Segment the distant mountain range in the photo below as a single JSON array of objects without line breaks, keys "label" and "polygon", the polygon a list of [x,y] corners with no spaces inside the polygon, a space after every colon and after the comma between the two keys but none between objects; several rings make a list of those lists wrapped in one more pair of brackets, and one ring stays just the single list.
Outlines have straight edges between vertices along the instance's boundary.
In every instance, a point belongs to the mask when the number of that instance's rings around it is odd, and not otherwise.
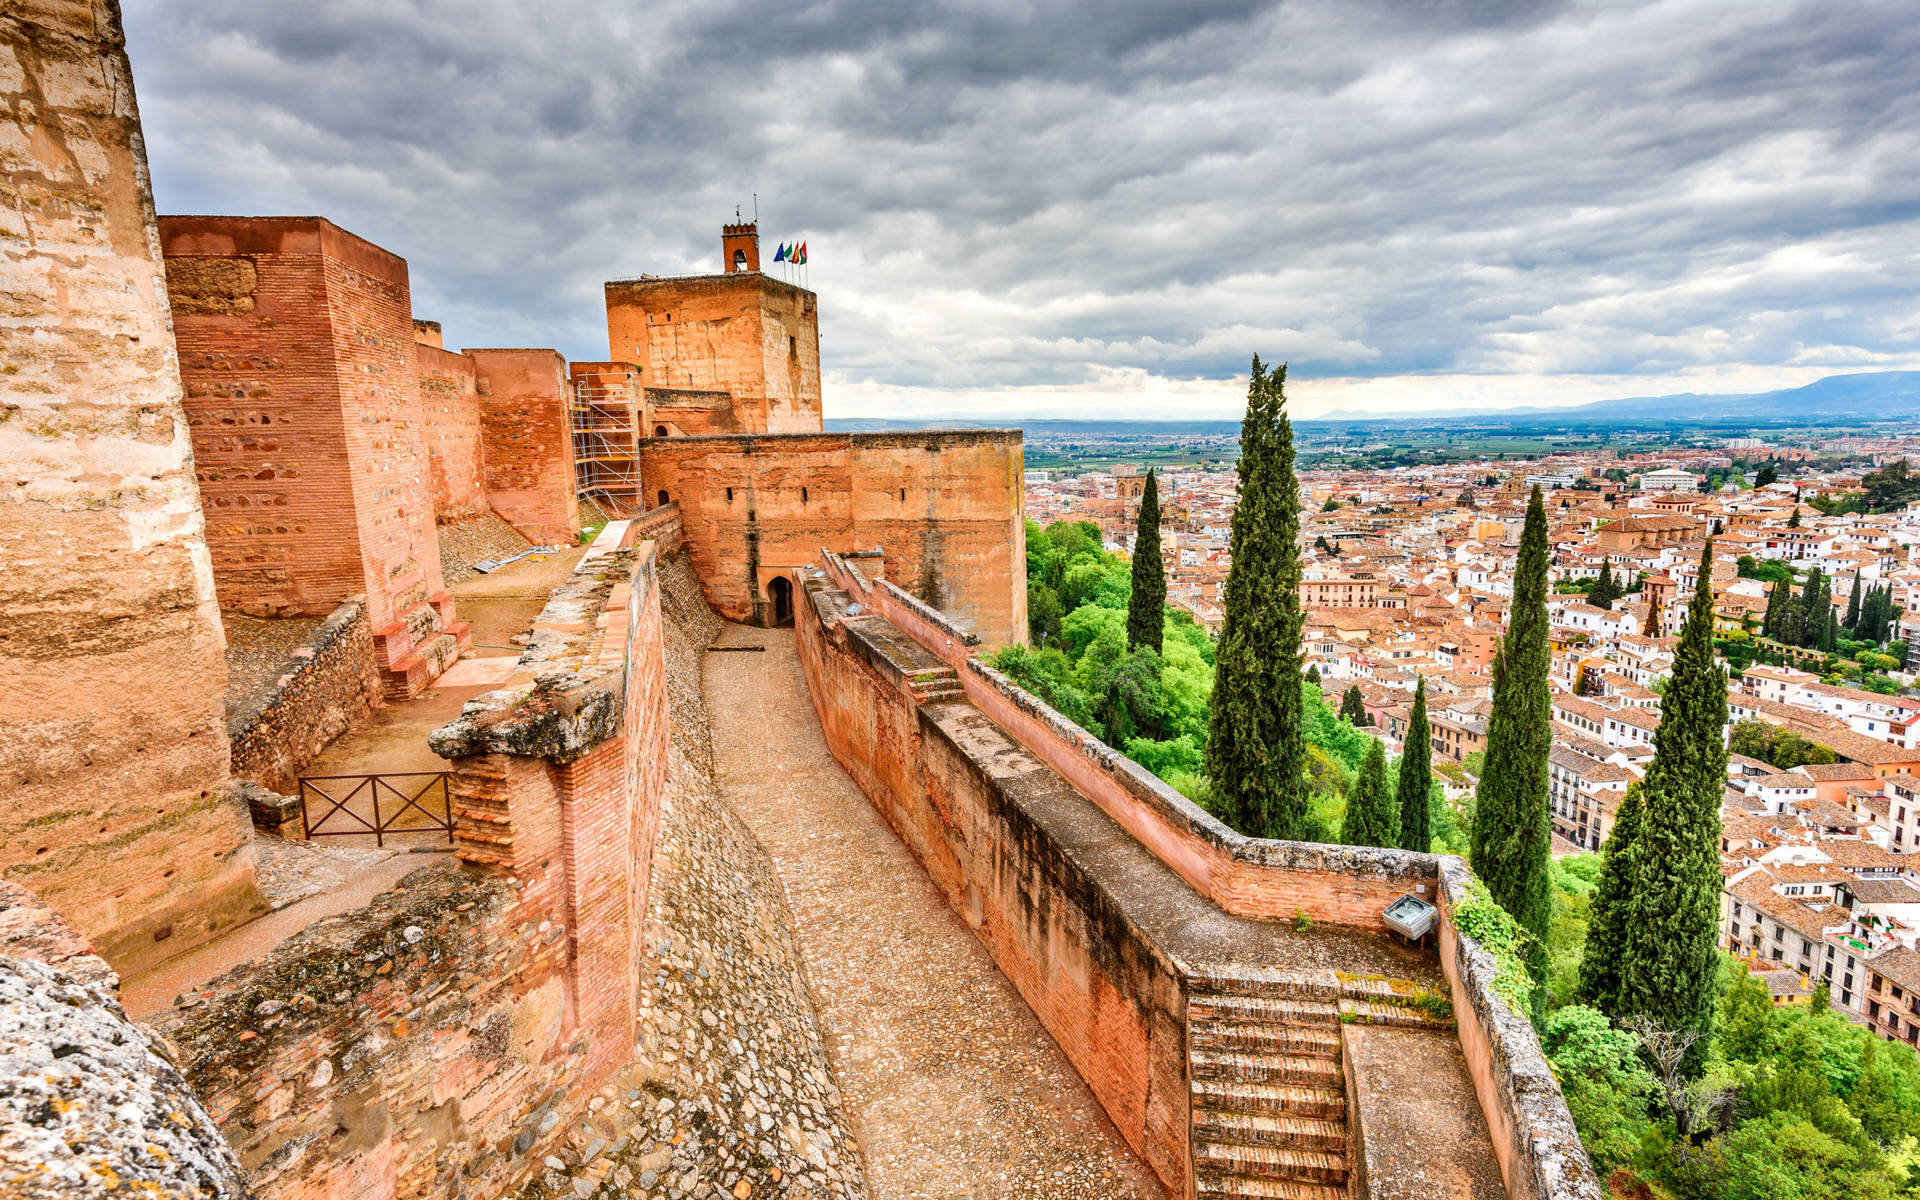
[{"label": "distant mountain range", "polygon": [[[1301,426],[1365,423],[1424,425],[1461,419],[1531,425],[1791,425],[1920,419],[1920,371],[1888,371],[1831,376],[1798,388],[1743,394],[1684,394],[1616,399],[1555,408],[1463,409],[1383,417],[1363,412],[1343,411],[1298,421]],[[1063,419],[934,418],[915,420],[848,418],[826,420],[828,430],[847,431],[1018,427],[1031,432],[1078,433],[1185,434],[1238,433],[1238,420],[1154,421]]]}]

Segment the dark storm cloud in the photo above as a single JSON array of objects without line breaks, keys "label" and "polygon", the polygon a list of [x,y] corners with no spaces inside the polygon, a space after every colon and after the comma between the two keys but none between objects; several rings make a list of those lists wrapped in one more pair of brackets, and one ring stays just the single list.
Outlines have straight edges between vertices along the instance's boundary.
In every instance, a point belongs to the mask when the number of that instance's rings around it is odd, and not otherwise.
[{"label": "dark storm cloud", "polygon": [[418,313],[442,319],[457,344],[554,344],[573,357],[605,354],[599,283],[611,277],[711,269],[719,222],[758,191],[767,242],[808,237],[829,372],[940,408],[942,390],[1078,385],[1117,370],[1170,379],[1230,377],[1253,351],[1293,361],[1296,377],[1666,375],[1713,370],[1908,364],[1920,352],[1920,27],[1905,4],[1615,3],[990,3],[922,8],[878,0],[799,4],[128,0],[127,22],[162,211],[319,212],[409,258]]}]

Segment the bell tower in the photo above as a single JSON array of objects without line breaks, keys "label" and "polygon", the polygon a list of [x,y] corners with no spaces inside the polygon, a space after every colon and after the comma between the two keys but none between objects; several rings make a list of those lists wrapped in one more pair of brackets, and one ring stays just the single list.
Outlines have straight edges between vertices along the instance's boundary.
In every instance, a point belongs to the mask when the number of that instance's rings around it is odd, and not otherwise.
[{"label": "bell tower", "polygon": [[726,273],[747,272],[758,272],[760,268],[760,256],[756,222],[723,224],[723,268]]}]

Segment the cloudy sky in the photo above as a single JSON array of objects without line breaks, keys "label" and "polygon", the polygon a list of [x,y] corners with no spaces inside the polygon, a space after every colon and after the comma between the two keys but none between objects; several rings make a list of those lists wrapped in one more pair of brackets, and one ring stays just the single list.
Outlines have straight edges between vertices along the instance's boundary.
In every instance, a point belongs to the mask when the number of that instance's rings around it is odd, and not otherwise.
[{"label": "cloudy sky", "polygon": [[716,269],[719,225],[758,194],[764,245],[805,238],[820,296],[827,415],[1238,416],[1248,356],[1290,361],[1295,410],[1371,412],[1789,386],[1841,371],[1920,367],[1920,22],[1910,1],[1529,3],[1525,0],[1205,0],[915,5],[902,0],[730,3],[719,0],[124,0],[131,51],[161,212],[321,214],[409,259],[416,315],[442,320],[449,345],[554,345],[570,358],[605,357],[604,279]]}]

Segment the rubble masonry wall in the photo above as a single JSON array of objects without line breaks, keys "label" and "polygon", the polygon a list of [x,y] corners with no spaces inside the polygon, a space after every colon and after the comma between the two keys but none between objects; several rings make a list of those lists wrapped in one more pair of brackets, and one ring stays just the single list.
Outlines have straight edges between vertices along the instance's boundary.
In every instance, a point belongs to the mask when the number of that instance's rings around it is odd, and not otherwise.
[{"label": "rubble masonry wall", "polygon": [[301,772],[333,741],[380,702],[380,685],[370,624],[363,604],[351,599],[337,607],[290,657],[272,683],[234,715],[227,725],[232,747],[232,774],[280,793],[296,793]]}]

